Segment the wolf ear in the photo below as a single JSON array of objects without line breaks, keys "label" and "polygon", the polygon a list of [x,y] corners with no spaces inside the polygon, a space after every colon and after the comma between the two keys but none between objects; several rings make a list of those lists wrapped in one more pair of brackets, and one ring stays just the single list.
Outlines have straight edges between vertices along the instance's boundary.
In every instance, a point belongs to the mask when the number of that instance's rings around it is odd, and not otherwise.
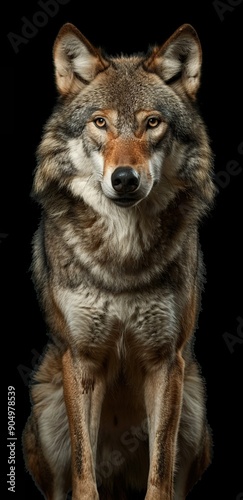
[{"label": "wolf ear", "polygon": [[98,73],[106,68],[109,64],[102,57],[98,49],[94,48],[72,23],[66,23],[60,30],[55,41],[53,49],[53,55],[55,70],[56,85],[60,93],[63,95],[70,93],[76,93],[91,81]]},{"label": "wolf ear", "polygon": [[200,84],[200,74],[202,59],[202,54],[201,45],[197,34],[194,28],[190,24],[185,24],[178,28],[175,32],[160,48],[155,48],[152,54],[145,63],[146,68],[150,71],[156,72],[169,85],[173,85],[176,90],[181,91],[185,91],[190,97],[194,99]]}]

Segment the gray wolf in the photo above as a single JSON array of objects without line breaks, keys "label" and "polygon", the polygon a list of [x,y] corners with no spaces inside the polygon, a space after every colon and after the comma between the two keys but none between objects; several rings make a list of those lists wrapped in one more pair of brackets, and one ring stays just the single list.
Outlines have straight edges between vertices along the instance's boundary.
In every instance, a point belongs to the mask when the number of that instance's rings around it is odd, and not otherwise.
[{"label": "gray wolf", "polygon": [[41,363],[35,371],[31,388],[32,411],[23,432],[23,450],[26,467],[47,500],[64,500],[70,490],[74,500],[118,499],[134,498],[138,492],[147,500],[183,500],[211,462],[212,438],[206,410],[205,385],[193,346],[198,323],[205,272],[199,237],[200,223],[212,208],[215,191],[213,180],[213,157],[207,132],[197,101],[202,61],[202,50],[197,33],[191,25],[183,25],[161,46],[150,47],[146,54],[109,56],[101,49],[95,47],[69,22],[62,27],[55,40],[53,54],[58,100],[44,128],[37,152],[37,164],[34,173],[32,194],[41,208],[41,220],[33,239],[32,277],[50,337]]}]

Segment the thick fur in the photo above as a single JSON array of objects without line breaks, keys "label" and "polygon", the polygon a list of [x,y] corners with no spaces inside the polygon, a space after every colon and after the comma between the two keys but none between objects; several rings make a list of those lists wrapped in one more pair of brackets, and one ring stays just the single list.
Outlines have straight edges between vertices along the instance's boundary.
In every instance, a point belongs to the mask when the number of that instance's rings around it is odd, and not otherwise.
[{"label": "thick fur", "polygon": [[92,46],[72,24],[65,24],[58,34],[53,53],[59,99],[46,125],[38,151],[33,186],[33,195],[42,208],[41,222],[33,240],[33,278],[51,338],[31,385],[32,411],[23,433],[23,444],[26,467],[47,500],[64,500],[70,490],[74,500],[127,499],[140,492],[146,500],[183,500],[211,461],[211,437],[206,418],[204,384],[193,351],[193,338],[197,323],[204,277],[203,261],[198,239],[199,224],[213,204],[212,156],[206,129],[196,103],[201,67],[201,47],[195,30],[189,25],[183,25],[160,47],[151,48],[147,54],[111,57]]}]

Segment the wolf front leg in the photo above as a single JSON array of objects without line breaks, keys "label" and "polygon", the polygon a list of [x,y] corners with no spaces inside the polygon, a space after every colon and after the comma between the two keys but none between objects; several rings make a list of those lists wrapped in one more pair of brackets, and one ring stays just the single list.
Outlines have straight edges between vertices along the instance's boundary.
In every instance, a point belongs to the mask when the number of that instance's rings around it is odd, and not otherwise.
[{"label": "wolf front leg", "polygon": [[154,369],[146,375],[145,386],[145,401],[148,419],[148,424],[150,455],[150,465],[147,490],[145,500],[173,500],[173,485],[178,429],[180,420],[182,400],[184,364],[182,357],[178,354],[173,362],[164,361],[162,367]]},{"label": "wolf front leg", "polygon": [[94,370],[90,367],[90,363],[86,362],[79,358],[73,357],[71,350],[69,348],[63,356],[63,371],[64,397],[68,415],[71,441],[72,465],[72,496],[73,500],[97,500],[99,497],[96,485],[95,470],[96,452],[101,410],[105,388],[104,380],[100,377],[94,374]]}]

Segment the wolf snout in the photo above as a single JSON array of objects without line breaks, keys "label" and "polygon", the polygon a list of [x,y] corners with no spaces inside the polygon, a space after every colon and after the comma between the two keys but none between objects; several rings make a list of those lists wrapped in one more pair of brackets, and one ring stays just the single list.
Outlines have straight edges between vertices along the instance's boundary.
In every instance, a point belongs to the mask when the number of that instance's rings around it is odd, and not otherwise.
[{"label": "wolf snout", "polygon": [[138,188],[140,183],[140,176],[136,170],[131,167],[123,166],[125,167],[117,167],[112,174],[111,179],[112,186],[115,191],[120,194],[126,194],[135,192]]}]

